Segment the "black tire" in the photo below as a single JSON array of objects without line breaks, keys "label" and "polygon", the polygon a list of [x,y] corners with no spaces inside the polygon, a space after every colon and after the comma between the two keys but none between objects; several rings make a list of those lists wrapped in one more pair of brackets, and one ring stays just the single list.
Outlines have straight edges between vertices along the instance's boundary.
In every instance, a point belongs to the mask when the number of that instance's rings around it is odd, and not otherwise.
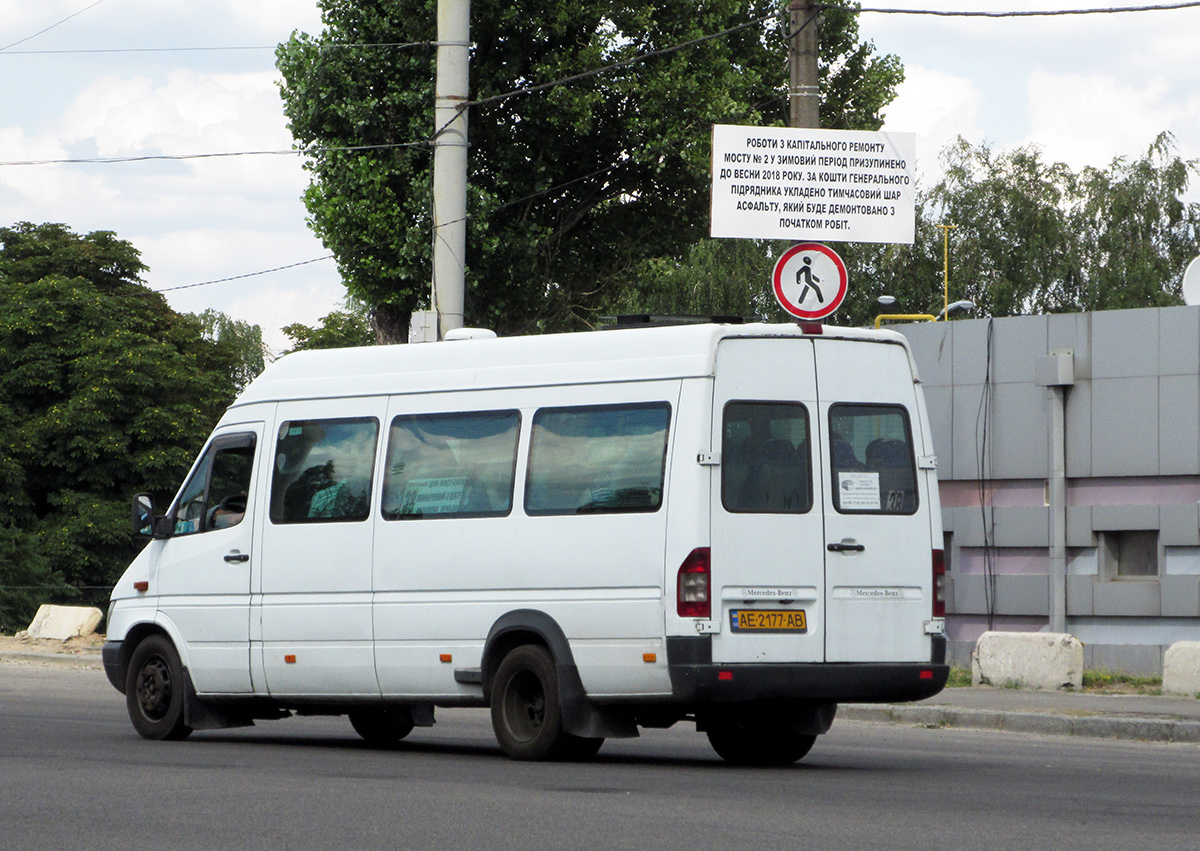
[{"label": "black tire", "polygon": [[730,764],[744,766],[782,766],[791,764],[803,758],[811,749],[816,739],[816,735],[803,735],[795,732],[786,719],[768,715],[749,714],[742,716],[724,717],[710,722],[707,733],[710,744],[720,757]]},{"label": "black tire", "polygon": [[413,729],[414,723],[411,713],[407,707],[390,707],[381,709],[377,708],[357,710],[348,713],[349,720],[354,730],[369,744],[376,747],[386,747],[394,745],[406,737]]},{"label": "black tire", "polygon": [[603,739],[587,739],[568,734],[563,729],[558,681],[554,660],[546,649],[537,645],[522,645],[509,652],[501,662],[491,688],[491,714],[494,732],[501,749],[511,758],[519,760],[582,760],[594,756],[603,743]]},{"label": "black tire", "polygon": [[125,691],[128,714],[135,729],[142,737],[153,740],[181,740],[192,734],[192,728],[184,724],[184,705],[185,691],[182,665],[173,644],[163,635],[151,635],[139,643],[134,650],[126,675]]}]

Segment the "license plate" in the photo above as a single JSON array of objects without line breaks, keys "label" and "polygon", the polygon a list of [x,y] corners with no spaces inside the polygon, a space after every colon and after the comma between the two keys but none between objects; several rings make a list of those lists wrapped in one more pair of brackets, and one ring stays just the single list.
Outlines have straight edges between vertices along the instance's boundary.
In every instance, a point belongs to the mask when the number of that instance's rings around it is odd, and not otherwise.
[{"label": "license plate", "polygon": [[807,631],[806,615],[804,610],[756,609],[734,609],[730,611],[731,628],[734,632],[745,631],[774,632],[796,632],[803,633]]}]

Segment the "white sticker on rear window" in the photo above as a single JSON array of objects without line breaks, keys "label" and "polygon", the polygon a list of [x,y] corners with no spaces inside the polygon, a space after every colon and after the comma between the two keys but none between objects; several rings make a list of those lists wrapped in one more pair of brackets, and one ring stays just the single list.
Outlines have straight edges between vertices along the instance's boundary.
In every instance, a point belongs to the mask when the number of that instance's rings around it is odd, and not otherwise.
[{"label": "white sticker on rear window", "polygon": [[881,510],[880,481],[879,472],[840,471],[838,475],[839,499],[839,509],[844,510]]}]

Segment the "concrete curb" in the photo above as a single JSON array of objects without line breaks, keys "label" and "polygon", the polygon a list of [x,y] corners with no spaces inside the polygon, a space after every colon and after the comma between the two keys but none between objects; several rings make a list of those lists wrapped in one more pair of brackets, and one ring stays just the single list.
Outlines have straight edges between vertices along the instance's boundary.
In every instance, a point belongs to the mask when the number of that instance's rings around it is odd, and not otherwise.
[{"label": "concrete curb", "polygon": [[99,653],[89,652],[75,654],[40,651],[6,650],[0,652],[0,661],[27,662],[35,662],[45,664],[103,669],[102,657]]},{"label": "concrete curb", "polygon": [[1040,734],[1175,743],[1200,743],[1200,722],[1180,719],[1102,715],[1070,715],[971,709],[942,706],[920,706],[847,704],[839,706],[837,718],[842,720],[905,724],[929,727],[951,727]]}]

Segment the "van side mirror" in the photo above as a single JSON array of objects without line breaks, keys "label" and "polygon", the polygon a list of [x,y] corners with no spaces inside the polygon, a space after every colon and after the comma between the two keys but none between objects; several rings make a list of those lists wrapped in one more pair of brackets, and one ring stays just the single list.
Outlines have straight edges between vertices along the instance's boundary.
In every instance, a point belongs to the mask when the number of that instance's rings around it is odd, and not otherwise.
[{"label": "van side mirror", "polygon": [[133,531],[136,536],[153,539],[159,539],[169,537],[172,528],[169,519],[156,516],[154,501],[152,495],[144,493],[134,495],[132,510],[132,519]]}]

